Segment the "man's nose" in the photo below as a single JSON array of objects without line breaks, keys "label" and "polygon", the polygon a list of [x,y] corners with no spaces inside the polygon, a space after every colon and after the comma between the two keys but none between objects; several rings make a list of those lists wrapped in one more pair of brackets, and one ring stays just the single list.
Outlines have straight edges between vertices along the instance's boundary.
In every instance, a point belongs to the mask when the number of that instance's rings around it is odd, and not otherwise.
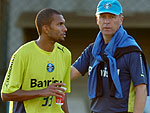
[{"label": "man's nose", "polygon": [[104,22],[106,23],[110,23],[110,18],[105,18]]},{"label": "man's nose", "polygon": [[66,32],[67,32],[67,28],[64,24],[64,26],[63,30]]}]

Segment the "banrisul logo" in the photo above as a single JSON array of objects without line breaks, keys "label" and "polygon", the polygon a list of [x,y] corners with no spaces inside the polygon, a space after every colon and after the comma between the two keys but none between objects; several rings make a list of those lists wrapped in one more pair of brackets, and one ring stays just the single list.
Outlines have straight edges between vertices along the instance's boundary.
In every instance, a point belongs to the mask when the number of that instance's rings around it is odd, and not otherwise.
[{"label": "banrisul logo", "polygon": [[53,72],[55,67],[54,66],[52,63],[49,63],[47,66],[47,71],[49,72]]}]

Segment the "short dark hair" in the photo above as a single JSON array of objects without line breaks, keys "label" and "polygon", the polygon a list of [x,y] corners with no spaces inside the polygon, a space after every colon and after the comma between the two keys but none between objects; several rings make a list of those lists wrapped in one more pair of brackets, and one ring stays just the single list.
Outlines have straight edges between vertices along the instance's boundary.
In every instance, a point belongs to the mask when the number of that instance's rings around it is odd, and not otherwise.
[{"label": "short dark hair", "polygon": [[37,31],[40,37],[41,33],[42,27],[44,25],[50,25],[50,24],[53,19],[53,15],[56,14],[61,15],[63,14],[53,9],[49,8],[45,8],[41,10],[40,10],[37,15],[35,19],[35,23]]}]

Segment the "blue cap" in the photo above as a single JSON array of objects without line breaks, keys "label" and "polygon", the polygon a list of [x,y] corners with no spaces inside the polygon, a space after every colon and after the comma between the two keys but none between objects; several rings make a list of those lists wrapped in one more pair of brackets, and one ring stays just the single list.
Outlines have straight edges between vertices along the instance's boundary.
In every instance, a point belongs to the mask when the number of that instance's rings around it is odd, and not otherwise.
[{"label": "blue cap", "polygon": [[122,7],[119,1],[117,0],[102,0],[98,3],[97,8],[96,15],[103,13],[111,13],[117,15],[121,15],[119,14],[124,13],[122,11]]}]

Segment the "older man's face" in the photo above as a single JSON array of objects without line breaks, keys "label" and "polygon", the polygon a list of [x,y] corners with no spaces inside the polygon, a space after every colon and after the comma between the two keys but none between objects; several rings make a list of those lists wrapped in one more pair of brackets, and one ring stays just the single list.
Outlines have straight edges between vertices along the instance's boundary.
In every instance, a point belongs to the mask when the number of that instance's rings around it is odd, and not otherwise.
[{"label": "older man's face", "polygon": [[116,15],[109,13],[103,13],[99,15],[97,15],[97,23],[99,27],[101,32],[102,32],[103,36],[110,37],[112,37],[119,28],[121,24],[122,25],[123,20],[123,16],[121,15]]}]

